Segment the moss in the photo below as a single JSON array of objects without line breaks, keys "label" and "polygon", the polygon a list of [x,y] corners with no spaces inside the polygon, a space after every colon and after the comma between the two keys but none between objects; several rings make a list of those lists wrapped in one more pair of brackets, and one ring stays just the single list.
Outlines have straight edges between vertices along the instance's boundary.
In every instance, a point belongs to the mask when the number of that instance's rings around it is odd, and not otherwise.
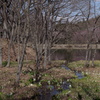
[{"label": "moss", "polygon": [[69,69],[70,68],[83,67],[85,63],[85,61],[81,60],[80,61],[72,62],[68,64]]},{"label": "moss", "polygon": [[7,61],[4,61],[2,64],[3,68],[4,67],[7,65]]},{"label": "moss", "polygon": [[[83,60],[78,61],[72,62],[68,64],[69,68],[73,69],[77,68],[81,68],[84,67],[85,63],[85,61]],[[100,60],[95,60],[94,63],[95,67],[100,67]],[[90,62],[90,65],[92,65],[92,62]]]},{"label": "moss", "polygon": [[[28,61],[24,61],[23,64],[34,64],[35,62],[36,61],[29,60]],[[10,64],[12,66],[18,66],[18,62],[14,61],[11,61]],[[7,61],[4,61],[2,65],[5,67],[7,65]]]},{"label": "moss", "polygon": [[[92,100],[92,99],[96,100],[96,98],[99,98],[100,100],[100,95],[99,97],[100,91],[100,84],[94,81],[92,81],[91,77],[86,77],[88,78],[79,79],[81,80],[77,79],[73,79],[71,80],[72,84],[72,91],[77,93],[77,99],[79,94],[80,96],[81,94],[82,98],[86,97],[84,98],[91,98],[89,99],[85,99],[88,100]],[[84,99],[83,98],[83,100],[84,100]]]},{"label": "moss", "polygon": [[54,95],[52,98],[52,100],[61,100],[59,95]]},{"label": "moss", "polygon": [[3,94],[5,93],[0,92],[0,100],[14,100],[13,97],[13,93],[7,94]]},{"label": "moss", "polygon": [[68,94],[72,91],[68,90],[64,90],[59,94],[60,96]]},{"label": "moss", "polygon": [[45,80],[46,78],[46,80],[50,80],[55,79],[61,81],[62,79],[66,79],[66,80],[70,78],[75,77],[75,76],[74,72],[67,70],[64,68],[59,67],[55,68],[56,67],[52,68],[46,72],[45,71],[45,75],[41,78]]},{"label": "moss", "polygon": [[1,91],[0,93],[0,100],[5,100],[6,99],[3,93]]},{"label": "moss", "polygon": [[51,80],[51,84],[54,85],[59,85],[60,83],[60,81],[59,80],[54,78],[54,79]]},{"label": "moss", "polygon": [[100,67],[100,60],[96,60],[94,63],[95,67]]},{"label": "moss", "polygon": [[43,76],[41,77],[46,77],[51,76],[47,73],[45,73],[41,75]]}]

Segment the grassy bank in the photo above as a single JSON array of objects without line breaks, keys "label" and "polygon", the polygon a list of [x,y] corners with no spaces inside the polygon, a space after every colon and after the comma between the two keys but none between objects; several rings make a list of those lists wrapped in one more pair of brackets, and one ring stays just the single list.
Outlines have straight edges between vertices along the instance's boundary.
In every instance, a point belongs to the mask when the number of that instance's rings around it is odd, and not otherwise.
[{"label": "grassy bank", "polygon": [[[19,100],[27,98],[27,100],[33,99],[34,100],[39,100],[37,99],[38,91],[36,90],[43,88],[44,90],[44,86],[47,85],[52,85],[56,87],[56,89],[62,91],[57,95],[52,97],[52,100],[100,100],[100,95],[99,97],[100,91],[100,61],[95,61],[95,65],[94,69],[93,67],[88,68],[84,67],[84,61],[78,61],[69,63],[68,67],[71,68],[72,70],[65,70],[67,69],[59,67],[66,62],[62,61],[53,61],[50,68],[50,65],[49,68],[43,71],[41,71],[40,77],[40,81],[37,83],[35,83],[35,76],[36,72],[28,69],[30,68],[27,65],[27,64],[30,65],[34,63],[32,62],[24,62],[25,64],[22,71],[20,84],[19,88],[15,89],[14,84],[16,76],[17,64],[14,62],[13,62],[11,67],[9,68],[6,67],[0,68],[0,100],[13,100],[17,99]],[[63,81],[67,81],[71,83],[71,86],[69,90],[64,90],[59,86],[61,85]],[[76,79],[78,78],[74,75],[76,74],[72,71],[73,70],[79,71],[81,71],[84,75],[85,77],[81,79]],[[49,87],[50,90],[53,87]],[[15,67],[12,66],[14,65]]]},{"label": "grassy bank", "polygon": [[73,79],[70,79],[70,82],[72,86],[70,90],[64,90],[63,92],[56,96],[56,99],[61,100],[67,100],[65,99],[70,100],[100,100],[100,61],[95,61],[95,66],[93,69],[92,67],[88,68],[84,67],[84,65],[85,61],[75,61],[77,62],[73,62],[69,63],[68,68],[69,66],[72,70],[81,71],[84,75],[85,77],[81,79],[75,79],[77,78]]}]

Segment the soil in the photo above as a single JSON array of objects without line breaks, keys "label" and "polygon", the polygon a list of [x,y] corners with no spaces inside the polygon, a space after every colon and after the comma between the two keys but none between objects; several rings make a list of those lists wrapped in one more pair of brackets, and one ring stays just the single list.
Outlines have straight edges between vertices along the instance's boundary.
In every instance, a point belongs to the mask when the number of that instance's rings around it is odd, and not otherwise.
[{"label": "soil", "polygon": [[[38,93],[37,94],[38,86],[37,88],[36,84],[32,84],[32,86],[29,82],[26,86],[26,84],[31,77],[32,79],[32,75],[29,74],[30,66],[33,70],[34,69],[34,67],[35,69],[34,64],[25,63],[27,64],[24,64],[23,69],[22,71],[20,84],[18,88],[15,87],[16,76],[17,72],[17,66],[5,67],[0,68],[0,95],[2,98],[4,94],[7,97],[3,97],[6,98],[2,100],[35,100],[37,99],[35,97]],[[43,71],[41,71],[42,76],[44,74],[48,74],[50,75],[46,77],[45,75],[43,78],[45,80],[50,80],[52,75],[52,78],[59,79],[69,79],[74,77],[75,76],[74,72],[63,69],[65,68],[56,67],[61,65],[57,63],[58,64],[52,64],[47,66],[48,69]],[[94,67],[96,68],[91,67],[89,68],[81,68],[75,69],[75,70],[83,72],[86,74],[86,73],[90,75],[94,78],[96,82],[100,83],[100,67]],[[26,50],[25,60],[34,60],[35,56],[35,54],[33,50],[32,49],[32,48],[27,47]],[[18,50],[18,46],[16,43],[14,46],[15,50],[13,49],[11,49],[11,61],[16,61],[18,53],[17,54]],[[7,43],[8,43],[6,39],[3,43],[3,61],[6,61],[7,59],[7,55],[8,51],[6,50],[8,50]],[[12,96],[13,95],[12,99],[11,98],[9,99],[9,96]],[[28,72],[27,74],[23,73],[23,72]],[[35,99],[33,99],[34,97]],[[2,96],[1,95],[2,93]]]},{"label": "soil", "polygon": [[[7,95],[13,94],[13,99],[9,98],[11,99],[8,98],[3,100],[39,100],[37,99],[32,99],[35,98],[38,93],[37,91],[39,87],[36,87],[38,86],[34,84],[30,85],[32,84],[25,85],[32,76],[28,73],[27,73],[26,74],[22,72],[27,72],[29,71],[29,64],[25,64],[22,71],[20,85],[18,88],[15,88],[15,83],[17,70],[17,66],[15,67],[11,66],[13,67],[8,67],[10,68],[4,67],[0,68],[0,93],[4,93],[2,94]],[[48,75],[43,77],[42,80],[52,80],[52,78],[55,79],[53,78],[58,79],[70,79],[75,76],[73,72],[66,70],[63,68],[58,67],[56,66],[57,67],[52,67],[46,70],[41,72],[42,76],[44,74],[48,74]],[[100,83],[100,68],[98,67],[94,68],[83,68],[78,71],[81,71],[88,72],[88,74],[92,76],[95,80],[96,82]],[[63,98],[67,98],[66,96]]]},{"label": "soil", "polygon": [[[29,64],[24,64],[23,71],[22,69],[21,79],[19,87],[16,88],[15,85],[17,70],[17,66],[15,67],[12,66],[8,68],[9,67],[4,67],[0,68],[0,93],[4,93],[2,94],[7,95],[13,94],[13,99],[10,98],[10,100],[14,100],[12,99],[17,100],[35,100],[37,99],[33,99],[31,98],[35,98],[38,93],[37,91],[39,87],[35,84],[27,83],[29,82],[28,80],[33,77],[30,74],[31,69],[29,69]],[[75,76],[74,75],[73,73],[68,71],[63,68],[57,67],[52,67],[43,71],[41,71],[42,76],[44,74],[49,74],[49,76],[45,77],[47,76],[42,77],[42,80],[50,80],[52,76],[52,79],[68,79]],[[8,98],[4,100],[9,100],[9,98]],[[49,65],[48,67],[50,67]]]},{"label": "soil", "polygon": [[[36,88],[38,88],[34,85],[35,86],[26,86],[21,83],[20,82],[20,86],[16,88],[15,85],[15,83],[16,79],[15,81],[16,75],[17,67],[12,67],[6,68],[8,67],[2,67],[4,68],[0,68],[0,93],[4,93],[2,94],[7,95],[13,94],[13,99],[16,100],[25,100],[25,98],[30,98],[35,95],[36,95]],[[27,81],[30,77],[30,75],[24,75],[22,72],[21,76],[21,80],[23,81]],[[23,70],[27,70],[27,68],[23,68]],[[9,100],[9,98],[8,98],[4,100]],[[31,99],[26,99],[29,100]]]},{"label": "soil", "polygon": [[[8,55],[8,45],[9,41],[5,39],[3,39],[2,42],[2,47],[3,57],[3,61],[7,61]],[[15,43],[13,43],[13,46],[12,46],[10,51],[11,55],[11,61],[16,61],[18,56],[18,45]],[[29,47],[26,47],[25,60],[31,60],[35,59],[35,54],[33,49]],[[20,43],[20,49],[22,45]]]}]

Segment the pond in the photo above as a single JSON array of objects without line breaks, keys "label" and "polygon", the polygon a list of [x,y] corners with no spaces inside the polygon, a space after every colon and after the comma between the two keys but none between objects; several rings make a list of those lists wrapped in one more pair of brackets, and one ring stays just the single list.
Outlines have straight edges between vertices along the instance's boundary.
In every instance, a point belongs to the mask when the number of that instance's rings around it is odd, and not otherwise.
[{"label": "pond", "polygon": [[[82,49],[83,50],[68,50],[63,49],[59,50],[52,50],[53,54],[52,52],[51,60],[65,60],[69,62],[74,61],[85,60],[86,56],[86,50]],[[95,55],[95,60],[99,60],[100,58],[100,50],[97,50],[96,57]]]}]

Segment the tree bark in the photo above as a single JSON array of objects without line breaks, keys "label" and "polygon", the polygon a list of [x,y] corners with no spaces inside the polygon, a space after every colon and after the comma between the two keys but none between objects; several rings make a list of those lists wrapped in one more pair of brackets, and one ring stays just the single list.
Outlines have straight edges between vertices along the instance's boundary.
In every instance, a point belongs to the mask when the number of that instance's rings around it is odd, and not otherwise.
[{"label": "tree bark", "polygon": [[16,78],[16,84],[19,85],[20,77],[22,71],[23,63],[24,58],[25,54],[26,47],[27,39],[25,38],[22,49],[22,54],[21,52],[20,59],[18,65],[18,70]]},{"label": "tree bark", "polygon": [[48,55],[47,51],[48,52],[47,48],[48,42],[47,44],[47,39],[45,43],[45,47],[44,50],[45,48],[44,53],[44,65],[43,69],[45,69],[47,65],[47,53]]},{"label": "tree bark", "polygon": [[[2,45],[0,40],[0,67],[2,67]],[[0,39],[1,40],[1,39]]]},{"label": "tree bark", "polygon": [[35,75],[36,79],[36,82],[40,81],[39,80],[39,71],[40,63],[40,59],[41,58],[37,57],[36,62],[36,77]]},{"label": "tree bark", "polygon": [[88,59],[89,55],[89,45],[88,43],[86,54],[85,62],[85,66],[88,67],[89,65]]},{"label": "tree bark", "polygon": [[96,66],[94,64],[94,60],[96,55],[97,49],[97,45],[96,43],[96,47],[93,53],[92,60],[92,67]]},{"label": "tree bark", "polygon": [[10,54],[12,43],[14,31],[14,24],[13,22],[12,29],[12,30],[9,42],[8,47],[8,59],[7,66],[5,67],[9,67],[10,66],[11,54]]}]

